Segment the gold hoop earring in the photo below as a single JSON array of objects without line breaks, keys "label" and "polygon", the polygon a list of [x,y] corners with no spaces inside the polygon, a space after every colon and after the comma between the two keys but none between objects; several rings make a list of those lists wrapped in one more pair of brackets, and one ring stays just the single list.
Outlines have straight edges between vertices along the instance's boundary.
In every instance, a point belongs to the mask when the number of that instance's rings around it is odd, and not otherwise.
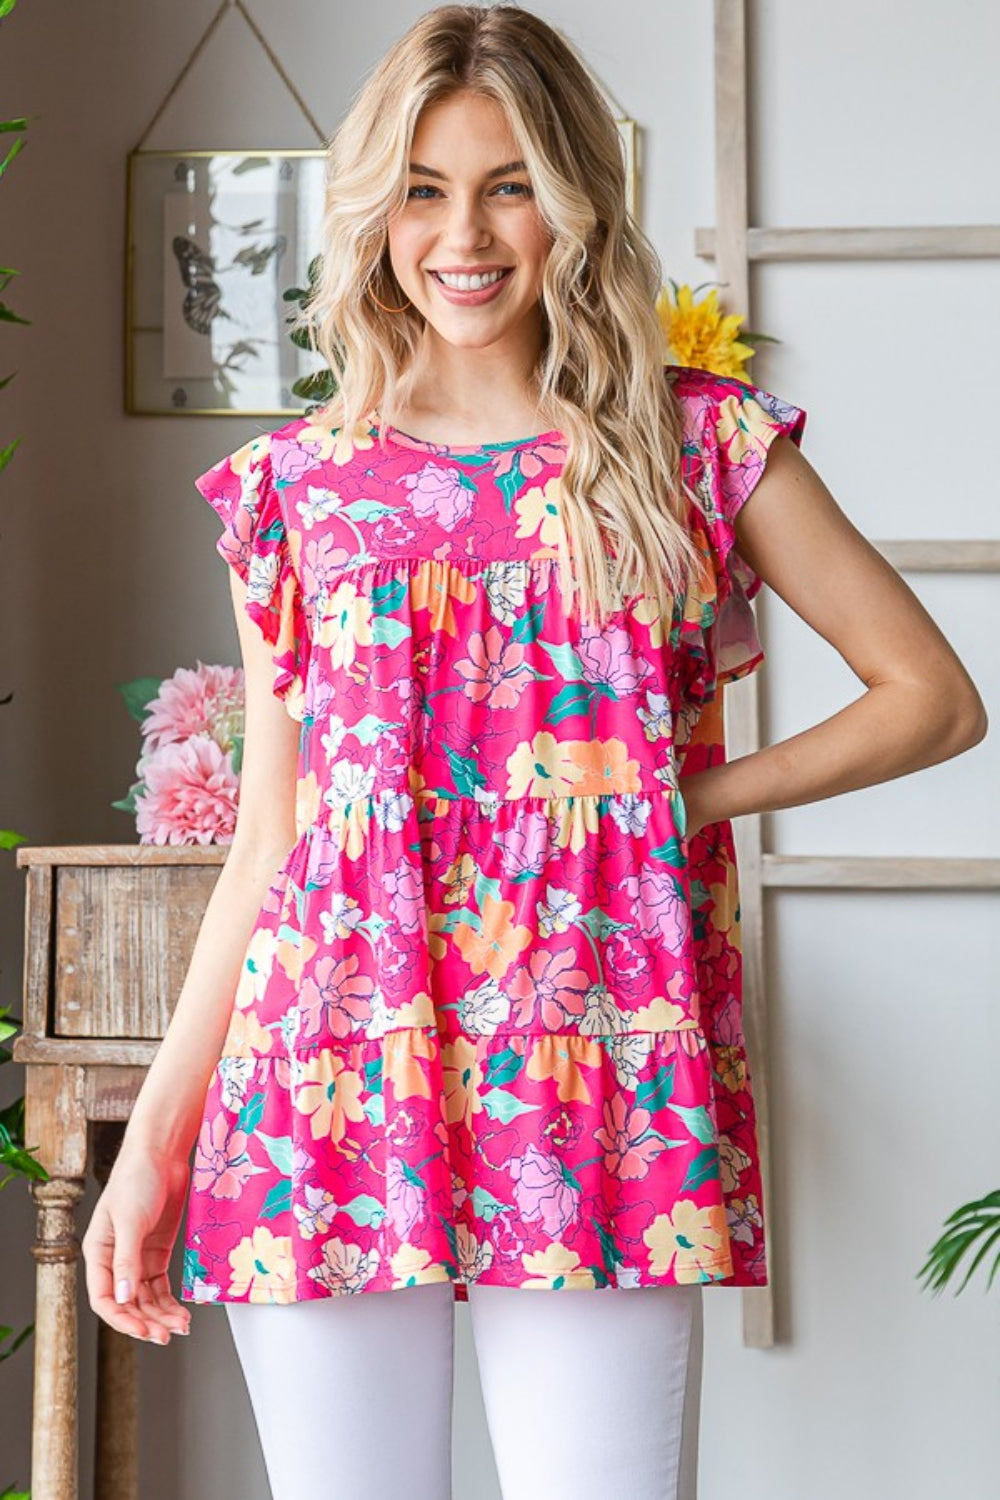
[{"label": "gold hoop earring", "polygon": [[368,294],[377,305],[385,311],[389,313],[397,313],[406,311],[413,303],[408,299],[404,306],[395,308],[389,307],[381,303],[372,290],[370,286],[366,286],[366,290]]}]

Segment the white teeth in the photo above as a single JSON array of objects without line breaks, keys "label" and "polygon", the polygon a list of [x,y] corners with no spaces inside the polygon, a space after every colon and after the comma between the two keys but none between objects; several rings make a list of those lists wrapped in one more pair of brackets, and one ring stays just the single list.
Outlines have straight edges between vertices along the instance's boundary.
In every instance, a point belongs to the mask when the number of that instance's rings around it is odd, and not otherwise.
[{"label": "white teeth", "polygon": [[485,274],[455,274],[439,272],[434,273],[444,284],[453,289],[460,290],[476,290],[495,283],[504,275],[504,270]]}]

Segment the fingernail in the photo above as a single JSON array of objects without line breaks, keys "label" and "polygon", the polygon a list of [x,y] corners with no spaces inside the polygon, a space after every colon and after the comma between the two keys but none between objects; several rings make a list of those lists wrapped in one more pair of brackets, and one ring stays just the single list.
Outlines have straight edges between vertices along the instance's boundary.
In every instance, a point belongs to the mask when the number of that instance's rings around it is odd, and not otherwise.
[{"label": "fingernail", "polygon": [[120,1304],[127,1302],[131,1299],[132,1291],[130,1280],[124,1278],[117,1281],[115,1292],[115,1301]]}]

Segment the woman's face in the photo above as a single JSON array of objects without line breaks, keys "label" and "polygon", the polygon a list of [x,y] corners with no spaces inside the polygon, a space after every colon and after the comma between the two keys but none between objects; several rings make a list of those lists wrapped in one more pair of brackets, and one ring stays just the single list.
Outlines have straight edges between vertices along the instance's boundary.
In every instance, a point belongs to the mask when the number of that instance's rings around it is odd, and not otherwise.
[{"label": "woman's face", "polygon": [[[387,224],[391,265],[403,290],[434,332],[453,346],[478,350],[503,342],[532,357],[541,341],[542,317],[540,299],[543,269],[552,241],[536,206],[526,168],[518,163],[519,150],[503,111],[493,100],[463,92],[425,108],[419,119],[412,144],[406,204]],[[460,279],[482,273],[489,285]]]}]

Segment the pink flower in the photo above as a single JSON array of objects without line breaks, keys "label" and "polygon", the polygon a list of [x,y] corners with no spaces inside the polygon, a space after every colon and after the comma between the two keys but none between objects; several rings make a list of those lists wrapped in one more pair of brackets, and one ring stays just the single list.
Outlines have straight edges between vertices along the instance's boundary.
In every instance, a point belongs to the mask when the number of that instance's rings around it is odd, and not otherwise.
[{"label": "pink flower", "polygon": [[555,1158],[544,1153],[533,1145],[528,1145],[522,1155],[513,1157],[509,1165],[509,1173],[515,1184],[514,1195],[522,1220],[527,1223],[537,1223],[548,1238],[557,1238],[573,1223],[580,1195],[570,1184]]},{"label": "pink flower", "polygon": [[180,668],[162,682],[157,696],[150,704],[142,728],[147,751],[155,751],[167,743],[182,741],[193,735],[211,735],[225,751],[232,747],[234,733],[242,733],[244,702],[244,676],[242,668],[223,665],[205,665],[198,661],[196,669]]},{"label": "pink flower", "polygon": [[387,1162],[385,1176],[386,1203],[394,1234],[401,1240],[409,1240],[415,1227],[427,1218],[426,1195],[415,1182],[412,1169],[407,1170],[398,1158],[393,1157]]},{"label": "pink flower", "polygon": [[472,509],[476,492],[470,484],[464,483],[459,475],[432,462],[428,462],[417,473],[404,475],[404,483],[411,493],[411,501],[415,514],[421,519],[435,522],[445,530],[451,531],[466,520]]},{"label": "pink flower", "polygon": [[535,675],[524,660],[524,646],[517,642],[505,640],[497,627],[492,624],[486,632],[473,632],[468,641],[468,655],[455,661],[455,672],[465,680],[464,693],[475,703],[485,702],[489,709],[506,709],[516,707],[522,691],[533,681]]},{"label": "pink flower", "polygon": [[583,627],[576,651],[581,659],[586,677],[591,682],[611,688],[617,698],[621,699],[635,693],[653,673],[653,667],[635,654],[629,633],[621,627],[609,627],[602,629]]},{"label": "pink flower", "polygon": [[209,734],[197,734],[182,742],[168,742],[138,764],[137,773],[144,783],[144,793],[136,798],[137,828],[141,842],[173,845],[184,844],[231,843],[235,828],[239,781],[233,769],[231,754],[223,750]]},{"label": "pink flower", "polygon": [[253,1165],[247,1153],[247,1134],[237,1129],[230,1134],[226,1115],[218,1112],[213,1119],[203,1121],[197,1146],[194,1167],[194,1183],[196,1191],[210,1193],[214,1198],[237,1199],[254,1171]]}]

